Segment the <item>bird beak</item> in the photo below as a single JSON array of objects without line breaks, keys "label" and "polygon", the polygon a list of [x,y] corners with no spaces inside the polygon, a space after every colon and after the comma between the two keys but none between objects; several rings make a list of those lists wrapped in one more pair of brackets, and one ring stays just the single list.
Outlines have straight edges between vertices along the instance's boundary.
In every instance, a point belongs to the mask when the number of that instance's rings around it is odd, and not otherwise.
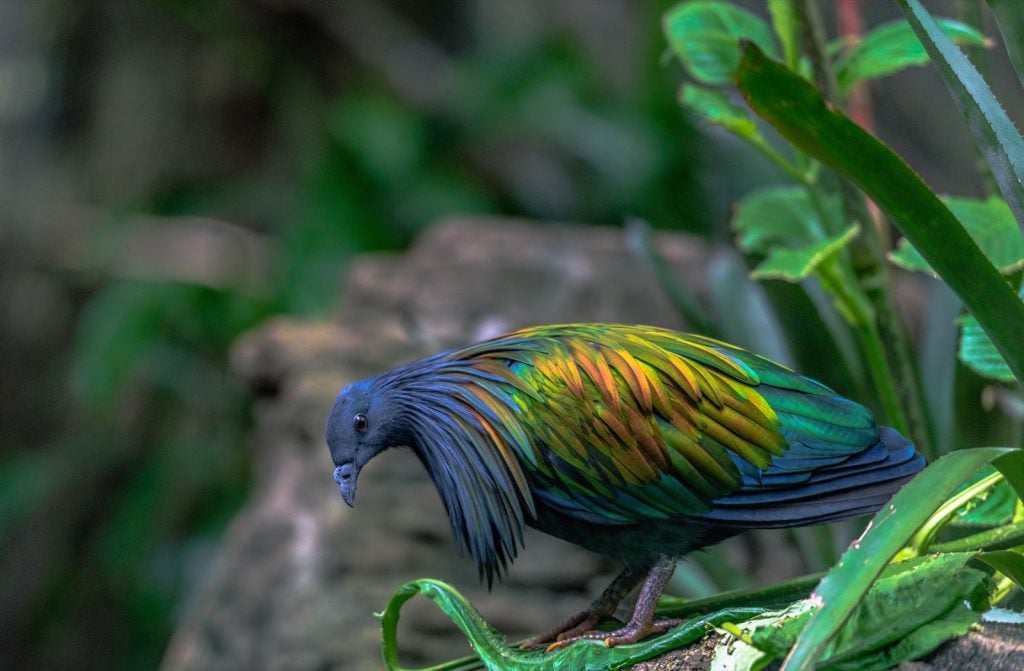
[{"label": "bird beak", "polygon": [[334,472],[334,479],[338,483],[341,496],[349,507],[354,507],[354,501],[358,471],[357,467],[353,463],[349,462],[337,467]]}]

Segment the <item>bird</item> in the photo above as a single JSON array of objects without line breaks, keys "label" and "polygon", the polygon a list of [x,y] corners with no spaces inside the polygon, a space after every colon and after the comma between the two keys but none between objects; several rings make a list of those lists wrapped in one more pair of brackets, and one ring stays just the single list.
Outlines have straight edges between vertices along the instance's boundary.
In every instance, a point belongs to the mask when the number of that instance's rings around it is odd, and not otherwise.
[{"label": "bird", "polygon": [[[926,464],[911,442],[891,428],[878,425],[870,409],[769,359],[710,337],[643,325],[580,323],[534,326],[423,358],[348,385],[340,391],[329,413],[325,433],[341,497],[352,508],[359,471],[377,454],[392,447],[407,447],[420,459],[440,495],[457,548],[472,558],[489,589],[524,548],[524,528],[532,527],[618,562],[625,568],[589,607],[529,640],[533,646],[563,647],[581,639],[597,639],[609,646],[633,643],[676,626],[677,620],[654,618],[656,604],[680,557],[749,529],[794,527],[832,522],[876,512]],[[629,621],[613,632],[595,630],[642,583]]]}]

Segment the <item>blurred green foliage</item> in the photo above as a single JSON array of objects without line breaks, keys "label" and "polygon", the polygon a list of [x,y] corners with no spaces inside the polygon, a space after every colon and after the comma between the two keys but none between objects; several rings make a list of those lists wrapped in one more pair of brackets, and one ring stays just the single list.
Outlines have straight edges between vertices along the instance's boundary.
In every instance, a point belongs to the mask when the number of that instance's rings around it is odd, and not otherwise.
[{"label": "blurred green foliage", "polygon": [[60,286],[70,334],[39,355],[55,372],[25,382],[33,414],[0,438],[0,571],[22,577],[0,588],[0,666],[85,669],[151,668],[158,662],[179,616],[210,565],[218,538],[244,499],[250,464],[245,446],[250,424],[247,395],[228,370],[229,347],[239,335],[274,314],[325,316],[336,306],[348,258],[363,251],[405,248],[422,228],[450,214],[499,214],[616,224],[632,213],[666,226],[702,232],[709,229],[694,140],[665,73],[657,18],[667,3],[608,6],[580,14],[567,3],[349,3],[149,0],[136,3],[12,3],[7,10],[28,29],[25,51],[45,64],[47,93],[33,122],[53,162],[64,169],[76,215],[21,232],[28,245],[48,252],[18,268]]},{"label": "blurred green foliage", "polygon": [[[699,139],[680,111],[660,20],[672,2],[483,2],[188,0],[85,3],[25,0],[0,4],[0,23],[12,26],[10,66],[38,62],[15,80],[37,82],[39,92],[19,122],[0,95],[0,139],[35,138],[34,152],[17,153],[17,190],[0,199],[3,213],[17,201],[30,213],[0,231],[0,317],[22,326],[21,348],[0,349],[8,379],[17,380],[0,405],[0,655],[1,668],[153,668],[185,606],[209,568],[221,534],[244,499],[248,482],[249,400],[227,365],[237,336],[273,315],[326,316],[336,308],[349,258],[364,251],[402,249],[437,218],[454,214],[495,214],[618,225],[628,216],[721,240],[729,238],[727,210],[754,185],[788,171],[753,119],[719,91],[690,85],[683,102],[756,146],[756,152]],[[743,260],[732,254],[713,263],[716,321],[728,339],[793,362],[803,371],[871,402],[826,298],[783,282],[750,283]],[[977,442],[1006,443],[1015,426],[998,412],[977,410],[985,382],[961,365],[951,372],[953,347],[931,330],[921,334],[922,371],[946,370],[950,379],[941,401],[957,408],[947,425]],[[737,229],[758,208],[808,209],[795,195],[770,202],[743,201],[735,217]],[[845,85],[886,64],[854,59],[847,50]],[[944,166],[945,139],[929,148],[928,163]],[[696,78],[705,85],[721,84],[722,68]],[[742,19],[758,33],[773,39],[765,21]],[[735,34],[730,17],[721,16],[716,31]],[[956,25],[959,36],[974,44],[974,32]],[[708,566],[730,569],[711,554]],[[913,122],[923,129],[937,114]],[[773,14],[786,3],[768,2]]]}]

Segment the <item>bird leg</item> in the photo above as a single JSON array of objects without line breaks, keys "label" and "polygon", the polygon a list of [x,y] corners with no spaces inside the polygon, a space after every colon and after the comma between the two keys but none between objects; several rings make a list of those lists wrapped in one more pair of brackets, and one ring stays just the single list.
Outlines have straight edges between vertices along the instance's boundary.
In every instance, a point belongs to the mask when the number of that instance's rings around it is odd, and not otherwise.
[{"label": "bird leg", "polygon": [[601,640],[609,647],[618,645],[636,643],[651,634],[664,632],[680,623],[679,619],[666,619],[654,621],[654,614],[658,600],[675,567],[675,560],[663,555],[649,573],[637,598],[632,616],[626,626],[612,632],[594,631],[586,631],[575,634],[558,636],[556,642],[549,646],[548,650],[564,647],[573,642],[582,639]]},{"label": "bird leg", "polygon": [[520,647],[531,648],[562,640],[571,637],[574,641],[580,635],[590,631],[604,620],[611,617],[619,604],[645,576],[649,569],[645,566],[640,567],[630,567],[623,570],[588,608],[570,617],[545,632],[534,637],[523,643]]}]

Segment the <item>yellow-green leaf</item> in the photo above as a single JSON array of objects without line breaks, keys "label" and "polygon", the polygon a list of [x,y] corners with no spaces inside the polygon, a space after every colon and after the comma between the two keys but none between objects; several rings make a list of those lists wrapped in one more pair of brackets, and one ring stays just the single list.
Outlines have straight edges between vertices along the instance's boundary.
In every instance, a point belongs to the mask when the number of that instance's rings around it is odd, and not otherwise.
[{"label": "yellow-green leaf", "polygon": [[[927,51],[906,21],[898,20],[879,26],[871,31],[842,55],[836,62],[835,67],[837,81],[842,90],[848,90],[860,82],[894,74],[910,66],[927,64],[929,60]],[[980,46],[986,43],[984,35],[969,25],[950,19],[937,19],[937,24],[955,43]]]},{"label": "yellow-green leaf", "polygon": [[677,4],[664,15],[663,28],[669,44],[691,77],[700,82],[713,85],[724,85],[732,83],[732,73],[740,59],[739,40],[744,39],[754,42],[767,52],[773,54],[777,53],[771,30],[764,21],[752,13],[728,3],[709,0],[693,0]]},{"label": "yellow-green leaf", "polygon": [[844,231],[838,234],[798,248],[786,248],[778,247],[771,250],[766,258],[752,271],[751,276],[756,279],[781,279],[793,282],[799,281],[809,276],[820,263],[837,253],[851,241],[859,232],[859,225],[852,225]]},{"label": "yellow-green leaf", "polygon": [[[943,200],[981,250],[1001,273],[1008,274],[1024,268],[1024,237],[1006,202],[998,197],[991,197],[985,200],[965,198],[948,197]],[[892,262],[908,270],[927,272],[935,275],[934,271],[907,239],[902,239],[895,250],[889,253],[889,257]]]}]

